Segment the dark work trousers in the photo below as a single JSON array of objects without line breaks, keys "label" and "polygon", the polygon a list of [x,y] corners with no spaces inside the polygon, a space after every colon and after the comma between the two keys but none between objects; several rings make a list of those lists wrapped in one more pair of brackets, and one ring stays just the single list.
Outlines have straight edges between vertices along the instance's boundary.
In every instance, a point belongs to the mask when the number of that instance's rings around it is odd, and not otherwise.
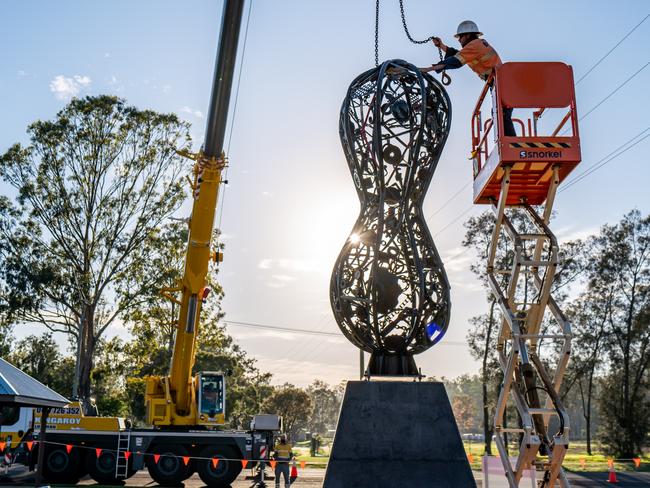
[{"label": "dark work trousers", "polygon": [[512,117],[513,109],[504,107],[502,109],[503,113],[504,135],[507,136],[511,136],[515,137],[517,136],[513,122]]},{"label": "dark work trousers", "polygon": [[280,476],[282,475],[284,478],[284,484],[285,488],[289,488],[291,483],[290,482],[290,467],[287,461],[281,462],[283,461],[278,461],[275,468],[275,487],[278,488],[280,487]]}]

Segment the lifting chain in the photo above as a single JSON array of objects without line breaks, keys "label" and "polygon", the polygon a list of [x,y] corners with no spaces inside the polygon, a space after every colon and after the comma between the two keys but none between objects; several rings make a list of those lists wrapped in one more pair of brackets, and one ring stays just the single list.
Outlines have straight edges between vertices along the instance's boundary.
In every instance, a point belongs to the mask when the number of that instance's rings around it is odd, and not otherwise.
[{"label": "lifting chain", "polygon": [[[405,17],[404,7],[403,0],[399,0],[401,18],[404,30],[409,41],[415,44],[424,44],[429,42],[433,40],[436,36],[430,36],[429,38],[422,40],[417,40],[412,37],[408,29]],[[377,65],[378,63],[378,56],[377,52],[378,38],[378,20],[379,4],[379,0],[377,0],[376,25],[375,35],[376,43],[376,53]],[[443,85],[447,86],[451,83],[451,79],[449,75],[443,69],[441,76],[442,81]],[[442,51],[440,47],[438,47],[439,56],[441,61],[443,61],[443,56]]]},{"label": "lifting chain", "polygon": [[375,24],[375,66],[379,66],[379,16],[380,0],[376,0]]}]

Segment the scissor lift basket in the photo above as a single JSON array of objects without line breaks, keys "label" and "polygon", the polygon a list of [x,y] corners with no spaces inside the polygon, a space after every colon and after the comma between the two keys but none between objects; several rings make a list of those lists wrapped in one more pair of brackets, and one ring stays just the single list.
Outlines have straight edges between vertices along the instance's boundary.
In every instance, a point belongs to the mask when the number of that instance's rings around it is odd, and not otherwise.
[{"label": "scissor lift basket", "polygon": [[[542,204],[546,199],[553,174],[553,167],[557,166],[560,183],[577,165],[581,159],[572,68],[561,62],[512,62],[498,66],[483,89],[472,118],[472,154],[474,162],[474,204],[491,204],[498,200],[505,166],[511,167],[509,192],[506,205],[516,205],[523,202],[533,205]],[[537,109],[525,123],[519,119],[512,120],[520,128],[516,137],[504,136],[503,108],[522,109]],[[538,119],[545,110],[551,108],[567,108],[568,112],[554,131],[548,135],[538,134]],[[481,117],[481,107],[489,90],[493,91],[493,117],[482,124]],[[570,135],[558,135],[569,120]],[[494,136],[495,144],[488,144],[491,132]]]}]

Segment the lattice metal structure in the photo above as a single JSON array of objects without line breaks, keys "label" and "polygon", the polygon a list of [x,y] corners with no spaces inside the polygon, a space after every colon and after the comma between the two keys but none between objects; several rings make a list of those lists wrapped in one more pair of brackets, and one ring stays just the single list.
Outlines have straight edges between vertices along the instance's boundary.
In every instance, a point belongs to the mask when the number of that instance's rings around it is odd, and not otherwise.
[{"label": "lattice metal structure", "polygon": [[331,305],[338,324],[344,334],[354,345],[371,354],[366,375],[419,375],[413,355],[423,352],[438,342],[447,330],[450,312],[449,282],[422,213],[422,204],[448,135],[451,119],[451,103],[441,83],[403,60],[391,60],[358,76],[350,85],[340,113],[340,138],[360,202],[359,216],[334,265],[330,288]]},{"label": "lattice metal structure", "polygon": [[[557,479],[562,487],[569,487],[568,481],[562,469],[562,463],[568,448],[570,428],[568,414],[559,396],[560,387],[569,361],[571,346],[571,325],[550,293],[558,264],[558,242],[548,225],[559,180],[557,166],[552,167],[552,178],[543,212],[522,201],[519,206],[506,205],[511,183],[511,167],[505,165],[499,202],[492,206],[496,219],[487,267],[488,282],[501,310],[502,321],[497,343],[498,355],[504,378],[497,404],[494,422],[496,443],[511,487],[518,487],[524,472],[532,466],[538,466],[543,473],[540,487],[554,487]],[[508,265],[502,268],[496,265],[497,248],[502,240],[507,240],[514,251]],[[506,407],[511,397],[520,418],[520,425],[514,428],[505,427]],[[518,436],[520,447],[516,462],[511,464],[506,447],[506,434]],[[545,340],[552,352],[560,352],[554,361],[548,355],[542,362],[541,351]],[[557,432],[550,431],[549,420],[558,418]],[[506,285],[500,277],[505,275],[508,279]],[[546,460],[538,459],[538,454],[546,456]],[[515,223],[514,212],[519,212]]]}]

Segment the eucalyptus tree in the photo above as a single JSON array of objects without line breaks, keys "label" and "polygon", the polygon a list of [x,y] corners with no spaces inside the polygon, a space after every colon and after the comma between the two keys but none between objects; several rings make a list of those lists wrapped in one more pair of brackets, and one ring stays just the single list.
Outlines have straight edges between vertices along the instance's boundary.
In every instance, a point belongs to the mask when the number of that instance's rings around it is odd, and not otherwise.
[{"label": "eucalyptus tree", "polygon": [[28,128],[29,144],[14,144],[0,158],[0,177],[15,190],[12,200],[6,195],[0,203],[0,256],[2,260],[2,300],[7,314],[14,323],[25,322],[42,324],[50,330],[66,334],[77,351],[77,367],[74,392],[84,399],[91,392],[91,373],[96,346],[109,327],[118,326],[121,318],[142,299],[142,291],[153,287],[156,277],[141,273],[152,252],[152,240],[161,224],[179,208],[186,195],[180,177],[186,164],[176,151],[190,148],[189,126],[173,114],[163,114],[128,106],[124,100],[111,96],[95,96],[72,100],[51,120],[33,122]]},{"label": "eucalyptus tree", "polygon": [[641,454],[647,443],[647,436],[650,430],[650,215],[643,216],[637,209],[626,214],[617,224],[603,226],[599,234],[593,238],[593,249],[589,263],[589,280],[587,292],[598,307],[599,315],[604,319],[603,352],[597,360],[606,362],[606,369],[600,401],[602,411],[601,420],[601,438],[609,447],[611,452],[621,457],[631,457]]}]

